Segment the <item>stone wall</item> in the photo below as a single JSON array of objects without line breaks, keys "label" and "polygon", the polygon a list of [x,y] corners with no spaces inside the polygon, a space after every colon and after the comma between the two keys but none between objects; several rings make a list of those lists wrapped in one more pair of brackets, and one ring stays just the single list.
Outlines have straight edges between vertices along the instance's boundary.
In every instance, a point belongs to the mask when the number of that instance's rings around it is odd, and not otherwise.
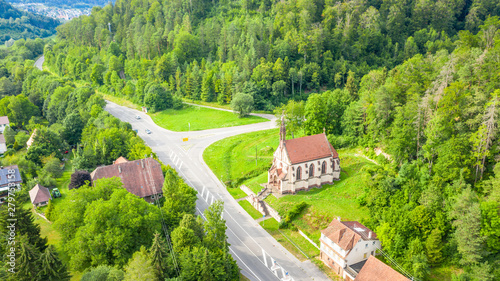
[{"label": "stone wall", "polygon": [[271,207],[268,203],[264,201],[259,199],[249,188],[243,185],[240,187],[248,196],[244,198],[257,210],[262,214],[267,216],[271,216],[279,222],[281,222],[282,219],[278,212]]}]

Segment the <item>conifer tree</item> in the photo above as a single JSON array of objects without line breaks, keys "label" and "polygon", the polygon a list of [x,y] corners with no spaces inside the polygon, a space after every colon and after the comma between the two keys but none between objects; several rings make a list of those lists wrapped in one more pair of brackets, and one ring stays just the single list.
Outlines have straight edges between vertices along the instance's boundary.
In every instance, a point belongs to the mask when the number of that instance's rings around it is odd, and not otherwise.
[{"label": "conifer tree", "polygon": [[62,281],[70,279],[70,276],[65,265],[61,261],[58,256],[58,254],[55,250],[54,246],[49,245],[45,250],[40,256],[40,266],[41,270],[38,273],[38,278],[41,280],[45,280],[49,281],[56,280],[60,280]]}]

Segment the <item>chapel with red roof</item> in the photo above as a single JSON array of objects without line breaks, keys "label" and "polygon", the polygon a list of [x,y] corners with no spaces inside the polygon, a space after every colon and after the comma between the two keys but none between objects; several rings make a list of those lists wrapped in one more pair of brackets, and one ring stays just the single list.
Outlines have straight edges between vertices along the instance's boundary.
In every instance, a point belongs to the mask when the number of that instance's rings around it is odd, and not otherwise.
[{"label": "chapel with red roof", "polygon": [[281,194],[294,194],[299,191],[304,190],[308,190],[315,187],[318,188],[325,184],[331,184],[335,181],[340,179],[340,164],[338,154],[328,140],[325,133],[293,139],[286,140],[286,129],[283,116],[282,116],[280,130],[280,144],[275,152],[271,168],[268,171],[268,187]]}]

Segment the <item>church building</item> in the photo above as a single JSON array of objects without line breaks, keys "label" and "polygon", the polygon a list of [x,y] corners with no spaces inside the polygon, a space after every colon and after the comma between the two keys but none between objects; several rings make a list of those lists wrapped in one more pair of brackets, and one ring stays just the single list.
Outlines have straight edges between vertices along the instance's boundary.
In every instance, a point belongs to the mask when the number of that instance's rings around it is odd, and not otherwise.
[{"label": "church building", "polygon": [[340,180],[340,168],[338,154],[329,142],[325,133],[293,139],[286,140],[286,129],[284,121],[284,117],[282,117],[280,131],[280,144],[274,154],[272,166],[268,171],[268,185],[272,190],[281,194],[294,194],[298,191],[307,190],[314,187],[318,188],[325,184],[332,184],[334,180]]}]

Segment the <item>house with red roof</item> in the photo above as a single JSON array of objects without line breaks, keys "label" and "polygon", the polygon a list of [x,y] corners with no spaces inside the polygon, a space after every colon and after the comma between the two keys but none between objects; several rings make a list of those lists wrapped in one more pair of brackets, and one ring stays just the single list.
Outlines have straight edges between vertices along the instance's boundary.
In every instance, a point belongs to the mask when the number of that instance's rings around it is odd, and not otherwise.
[{"label": "house with red roof", "polygon": [[131,193],[141,198],[144,198],[147,202],[151,202],[162,197],[162,189],[164,181],[164,178],[160,163],[153,158],[149,158],[130,161],[123,157],[119,157],[112,165],[97,167],[91,174],[92,183],[99,179],[117,177],[121,179],[124,188]]},{"label": "house with red roof", "polygon": [[394,281],[409,281],[409,279],[373,256],[370,256],[354,280],[355,281],[385,281],[389,280]]},{"label": "house with red roof", "polygon": [[52,199],[50,193],[49,189],[38,184],[36,184],[29,192],[30,197],[32,204],[36,207],[47,205],[50,199],[51,200]]},{"label": "house with red roof", "polygon": [[382,246],[375,233],[362,224],[356,221],[342,221],[338,218],[333,220],[327,228],[321,231],[320,246],[320,257],[323,262],[331,268],[337,274],[346,280],[353,281],[364,266],[370,256],[374,256],[378,254],[377,250]]},{"label": "house with red roof", "polygon": [[298,191],[304,190],[308,190],[315,187],[318,188],[325,184],[331,184],[336,180],[340,180],[340,164],[338,154],[328,140],[325,133],[293,139],[286,140],[286,129],[284,121],[284,117],[282,117],[280,131],[280,143],[274,154],[272,165],[268,172],[268,186],[275,190],[281,194],[294,194]]}]

